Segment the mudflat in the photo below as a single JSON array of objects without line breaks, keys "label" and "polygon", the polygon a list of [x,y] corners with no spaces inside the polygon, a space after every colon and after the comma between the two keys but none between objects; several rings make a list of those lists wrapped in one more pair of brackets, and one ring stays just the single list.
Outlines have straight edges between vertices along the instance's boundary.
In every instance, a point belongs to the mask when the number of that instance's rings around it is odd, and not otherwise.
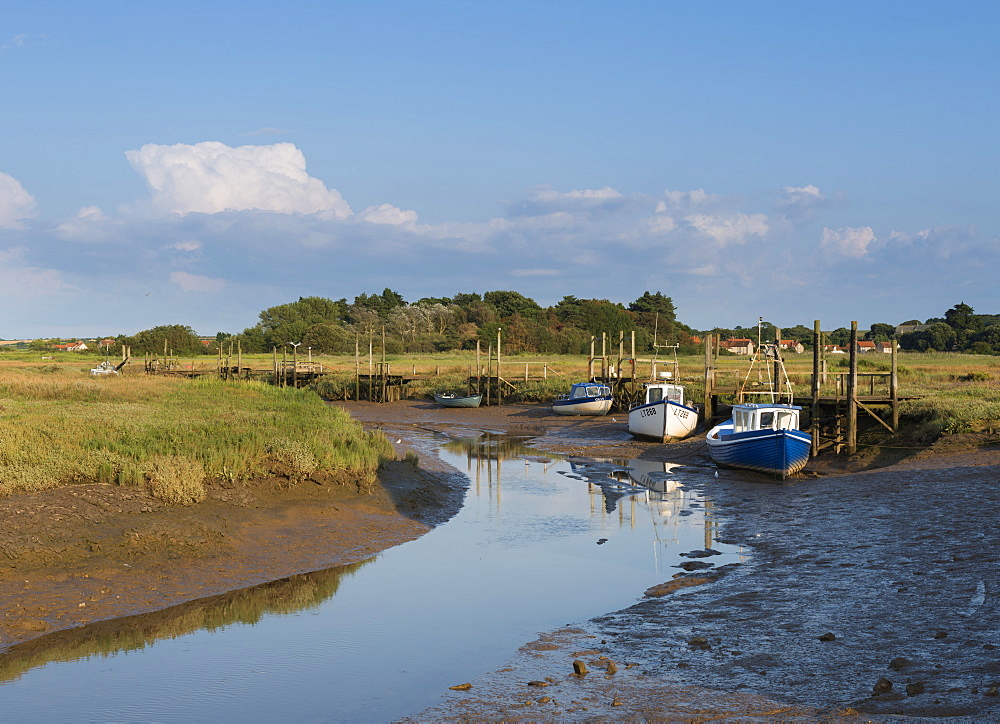
[{"label": "mudflat", "polygon": [[[954,436],[923,449],[902,447],[849,459],[827,455],[811,462],[807,474],[779,485],[749,473],[722,469],[717,477],[693,476],[690,484],[712,502],[714,518],[723,524],[716,539],[742,548],[744,562],[717,570],[683,572],[646,592],[636,591],[637,605],[540,636],[517,652],[506,666],[486,676],[457,684],[438,706],[414,716],[412,721],[664,721],[745,718],[768,720],[884,720],[896,717],[955,717],[990,721],[1000,714],[1000,558],[1000,446],[995,436]],[[527,435],[539,450],[602,458],[639,458],[711,466],[701,438],[665,445],[637,442],[626,435],[623,416],[558,419],[540,405],[448,412],[413,401],[389,411],[372,406],[346,405],[355,416],[405,442],[408,428],[458,435],[481,430]]]},{"label": "mudflat", "polygon": [[[508,666],[445,695],[440,705],[413,720],[683,720],[744,717],[803,720],[903,715],[996,718],[1000,701],[999,631],[1000,533],[995,524],[1000,492],[1000,448],[993,439],[951,439],[923,451],[901,451],[889,467],[870,467],[873,461],[821,458],[810,463],[808,476],[777,485],[731,470],[695,483],[723,523],[719,538],[745,550],[745,561],[720,571],[683,573],[648,591],[630,608],[542,635],[515,653]],[[398,458],[415,451],[420,464],[400,461],[383,466],[377,487],[368,493],[347,480],[308,481],[289,489],[278,479],[249,486],[214,486],[206,502],[190,507],[163,506],[136,489],[86,485],[0,499],[2,564],[0,568],[0,649],[72,626],[145,612],[326,567],[363,560],[379,550],[419,536],[459,510],[467,481],[438,461],[433,433],[450,438],[492,432],[524,435],[538,450],[599,458],[637,458],[709,465],[700,437],[666,446],[635,441],[626,433],[624,416],[562,418],[541,404],[449,410],[428,402],[409,400],[391,404],[339,403],[368,428],[381,428],[396,446]]]}]

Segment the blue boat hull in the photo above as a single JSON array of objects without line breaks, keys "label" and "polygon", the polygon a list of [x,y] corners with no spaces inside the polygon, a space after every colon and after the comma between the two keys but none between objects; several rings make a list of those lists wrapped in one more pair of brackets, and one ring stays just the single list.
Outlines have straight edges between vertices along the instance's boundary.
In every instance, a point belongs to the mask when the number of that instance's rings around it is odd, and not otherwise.
[{"label": "blue boat hull", "polygon": [[707,438],[709,452],[713,460],[719,465],[747,469],[783,478],[801,471],[809,459],[811,447],[811,435],[799,430],[765,430],[726,434],[720,427],[712,429]]},{"label": "blue boat hull", "polygon": [[482,395],[462,396],[435,394],[434,398],[437,403],[445,407],[462,408],[475,408],[479,407],[482,399]]}]

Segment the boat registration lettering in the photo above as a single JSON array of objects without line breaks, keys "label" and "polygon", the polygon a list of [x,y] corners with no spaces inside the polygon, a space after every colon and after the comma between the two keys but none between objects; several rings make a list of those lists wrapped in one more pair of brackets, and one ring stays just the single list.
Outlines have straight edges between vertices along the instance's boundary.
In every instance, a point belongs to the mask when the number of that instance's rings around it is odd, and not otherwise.
[{"label": "boat registration lettering", "polygon": [[674,410],[674,415],[679,418],[683,419],[687,419],[691,413],[688,410],[675,407]]},{"label": "boat registration lettering", "polygon": [[647,407],[640,410],[640,416],[642,417],[655,416],[657,411],[655,407]]}]

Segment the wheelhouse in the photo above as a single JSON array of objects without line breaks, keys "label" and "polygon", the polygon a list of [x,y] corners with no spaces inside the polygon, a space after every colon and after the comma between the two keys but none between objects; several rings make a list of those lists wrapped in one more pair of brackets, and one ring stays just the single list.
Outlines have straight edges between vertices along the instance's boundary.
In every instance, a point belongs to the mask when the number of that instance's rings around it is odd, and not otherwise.
[{"label": "wheelhouse", "polygon": [[682,386],[673,384],[647,384],[645,392],[645,404],[649,404],[666,401],[684,405],[684,391]]},{"label": "wheelhouse", "polygon": [[573,400],[585,398],[590,398],[608,396],[612,394],[608,386],[586,383],[577,383],[572,386],[568,399]]},{"label": "wheelhouse", "polygon": [[733,406],[733,433],[764,430],[799,430],[799,416],[801,408],[796,406],[747,404]]}]

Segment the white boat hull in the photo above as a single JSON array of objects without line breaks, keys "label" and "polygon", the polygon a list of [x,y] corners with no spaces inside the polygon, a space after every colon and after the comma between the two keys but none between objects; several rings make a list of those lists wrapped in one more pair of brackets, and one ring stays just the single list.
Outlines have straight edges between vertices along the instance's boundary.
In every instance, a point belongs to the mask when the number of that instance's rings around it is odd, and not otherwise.
[{"label": "white boat hull", "polygon": [[580,400],[558,400],[553,403],[552,409],[554,413],[564,415],[586,415],[599,416],[606,415],[610,408],[613,401],[609,398],[602,398],[592,398]]},{"label": "white boat hull", "polygon": [[635,406],[629,412],[629,431],[633,436],[665,442],[682,439],[688,436],[696,429],[699,415],[695,409],[668,400],[661,400],[656,402]]}]

